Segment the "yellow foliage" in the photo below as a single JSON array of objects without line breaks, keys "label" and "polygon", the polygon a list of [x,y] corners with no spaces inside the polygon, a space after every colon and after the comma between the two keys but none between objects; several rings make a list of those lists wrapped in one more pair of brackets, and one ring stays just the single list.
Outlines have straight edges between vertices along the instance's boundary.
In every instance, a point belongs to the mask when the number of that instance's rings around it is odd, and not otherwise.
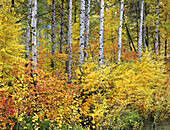
[{"label": "yellow foliage", "polygon": [[[144,57],[139,61],[129,62],[127,63],[115,64],[108,66],[103,69],[98,67],[98,66],[91,63],[84,64],[82,69],[82,73],[77,69],[77,73],[80,77],[84,77],[83,80],[81,78],[82,83],[81,86],[84,94],[87,96],[84,104],[90,103],[89,106],[85,105],[83,110],[87,110],[87,113],[83,113],[87,116],[93,116],[93,124],[95,120],[97,126],[101,125],[100,123],[104,120],[109,121],[114,117],[115,119],[120,118],[116,115],[119,113],[123,113],[129,109],[130,109],[129,114],[134,112],[137,113],[136,118],[145,118],[146,120],[149,118],[155,117],[158,110],[158,118],[154,120],[158,121],[163,120],[168,117],[168,114],[164,117],[162,113],[169,113],[170,112],[167,108],[169,103],[168,97],[170,96],[168,92],[169,91],[168,84],[169,86],[168,79],[168,74],[166,74],[165,66],[163,61],[156,61],[150,57]],[[139,122],[133,122],[134,127],[137,127]],[[91,105],[94,106],[94,110],[90,108]],[[107,125],[108,126],[107,122],[105,122]],[[79,78],[76,80],[80,80]],[[110,114],[114,114],[111,116]]]},{"label": "yellow foliage", "polygon": [[[1,86],[4,86],[8,83],[10,75],[12,77],[11,72],[14,66],[22,63],[25,61],[22,57],[24,51],[22,45],[19,45],[20,41],[21,31],[21,25],[16,23],[19,19],[15,17],[15,13],[10,10],[9,0],[2,0],[1,2],[2,6],[0,8],[0,47],[0,77],[1,75],[0,82]],[[17,68],[20,69],[22,68]]]}]

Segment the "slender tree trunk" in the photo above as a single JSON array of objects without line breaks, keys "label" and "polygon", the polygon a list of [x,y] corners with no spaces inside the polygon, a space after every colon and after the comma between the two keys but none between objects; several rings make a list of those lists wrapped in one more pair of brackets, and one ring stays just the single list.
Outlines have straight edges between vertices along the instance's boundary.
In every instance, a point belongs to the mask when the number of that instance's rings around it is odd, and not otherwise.
[{"label": "slender tree trunk", "polygon": [[33,66],[33,68],[34,70],[37,65],[37,57],[36,42],[36,32],[37,18],[37,0],[32,0],[32,24],[31,22],[32,28],[32,59],[34,63]]},{"label": "slender tree trunk", "polygon": [[[145,42],[149,53],[149,33],[147,24],[146,22],[145,31],[146,35],[145,36]],[[145,18],[147,15],[147,10],[146,1],[145,4]]]},{"label": "slender tree trunk", "polygon": [[31,15],[31,0],[29,0],[28,3],[28,10],[27,19],[27,23],[26,36],[26,47],[25,49],[26,51],[25,57],[28,61],[29,57],[29,49],[30,51],[29,47],[29,43],[30,33],[30,29]]},{"label": "slender tree trunk", "polygon": [[[66,54],[69,54],[69,4],[69,0],[67,0],[68,5],[67,8],[67,23],[66,27],[67,31],[66,38],[66,51],[65,52]],[[69,57],[68,59],[68,61],[67,59],[65,63],[66,69],[66,73],[70,73],[68,71],[69,63]],[[68,57],[70,56],[68,55]]]},{"label": "slender tree trunk", "polygon": [[123,12],[124,0],[121,0],[120,5],[120,11],[119,24],[118,38],[118,48],[117,61],[120,62],[121,48],[121,42],[122,28],[123,14]]},{"label": "slender tree trunk", "polygon": [[55,43],[55,0],[52,0],[52,35],[51,39],[52,43],[52,55],[54,55],[55,51],[56,44]]},{"label": "slender tree trunk", "polygon": [[85,38],[84,40],[84,34],[85,20],[85,0],[81,0],[80,15],[80,29],[79,44],[79,59],[81,66],[83,64],[84,58],[84,42]]},{"label": "slender tree trunk", "polygon": [[149,51],[149,33],[148,26],[146,26],[146,36],[145,41],[146,39],[146,45],[148,49],[148,53]]},{"label": "slender tree trunk", "polygon": [[75,4],[74,17],[74,23],[77,23],[77,18],[76,20],[77,14],[77,0],[75,0]]},{"label": "slender tree trunk", "polygon": [[167,58],[167,38],[165,41],[165,58]]},{"label": "slender tree trunk", "polygon": [[64,21],[63,23],[64,9],[64,0],[61,0],[61,6],[60,19],[61,17],[60,26],[60,53],[62,53],[63,43],[63,27]]},{"label": "slender tree trunk", "polygon": [[[146,49],[146,38],[145,29],[145,25],[143,25],[143,50],[145,53]],[[145,24],[145,17],[143,15],[143,21]]]},{"label": "slender tree trunk", "polygon": [[87,5],[86,18],[86,36],[85,49],[86,47],[85,57],[88,58],[88,51],[87,53],[88,48],[89,36],[89,31],[90,17],[90,0],[87,1]]},{"label": "slender tree trunk", "polygon": [[158,46],[159,52],[159,56],[161,53],[161,46],[160,35],[158,35],[158,44],[159,42]]},{"label": "slender tree trunk", "polygon": [[103,65],[103,35],[104,21],[104,0],[101,0],[100,11],[100,20],[99,35],[99,65]]},{"label": "slender tree trunk", "polygon": [[15,3],[15,2],[16,1],[12,0],[12,5],[16,4]]},{"label": "slender tree trunk", "polygon": [[155,53],[159,52],[158,51],[158,47],[159,37],[159,32],[158,28],[159,22],[159,0],[157,0],[157,14],[156,27],[156,38],[155,49]]},{"label": "slender tree trunk", "polygon": [[68,79],[68,83],[71,83],[72,69],[72,0],[70,0],[69,5],[69,66],[68,71],[69,69]]},{"label": "slender tree trunk", "polygon": [[15,1],[13,0],[10,2],[12,3],[11,7],[14,7],[15,5]]},{"label": "slender tree trunk", "polygon": [[140,59],[142,55],[142,33],[143,19],[143,0],[141,0],[141,6],[140,19],[140,28],[139,35],[138,48],[138,55]]},{"label": "slender tree trunk", "polygon": [[136,49],[133,42],[132,38],[131,38],[129,30],[126,24],[125,25],[129,39],[132,44],[134,50],[136,53]]},{"label": "slender tree trunk", "polygon": [[132,52],[132,48],[130,43],[131,43],[129,38],[128,37],[128,41],[130,49]]},{"label": "slender tree trunk", "polygon": [[136,7],[136,20],[137,26],[136,24],[137,30],[137,44],[139,40],[139,30],[138,32],[139,28],[138,22],[139,16],[138,18],[139,8],[139,4],[137,0]]}]

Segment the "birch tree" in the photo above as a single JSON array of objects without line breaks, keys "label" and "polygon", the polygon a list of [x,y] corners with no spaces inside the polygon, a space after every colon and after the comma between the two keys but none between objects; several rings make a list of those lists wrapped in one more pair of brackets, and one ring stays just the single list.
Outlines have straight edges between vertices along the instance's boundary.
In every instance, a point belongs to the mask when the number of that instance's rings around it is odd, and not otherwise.
[{"label": "birch tree", "polygon": [[99,65],[103,65],[103,32],[104,18],[104,0],[101,0],[100,11],[100,19],[99,34]]},{"label": "birch tree", "polygon": [[63,26],[64,22],[63,22],[64,8],[64,0],[61,0],[61,6],[60,19],[60,53],[62,53],[63,43]]},{"label": "birch tree", "polygon": [[143,7],[144,3],[143,5],[143,0],[141,0],[141,6],[140,19],[140,28],[139,35],[138,48],[138,53],[139,59],[142,55],[142,33],[143,19]]},{"label": "birch tree", "polygon": [[[52,44],[52,55],[54,55],[55,51],[55,45],[56,47],[55,40],[55,0],[52,0],[52,34],[51,38]],[[52,63],[53,63],[53,62],[52,61]]]},{"label": "birch tree", "polygon": [[159,33],[158,27],[159,23],[159,0],[157,0],[157,14],[156,27],[156,38],[155,49],[155,53],[159,52],[158,51],[158,47]]},{"label": "birch tree", "polygon": [[85,57],[88,58],[88,54],[87,50],[88,50],[89,36],[89,31],[90,17],[90,0],[87,0],[87,5],[86,18],[86,37],[85,46],[86,50]]},{"label": "birch tree", "polygon": [[121,48],[121,42],[122,28],[123,14],[123,12],[124,0],[121,0],[120,5],[120,12],[119,23],[118,36],[118,48],[117,61],[120,62]]},{"label": "birch tree", "polygon": [[29,0],[28,3],[28,10],[27,19],[27,23],[26,36],[26,47],[25,49],[26,51],[25,57],[28,61],[29,57],[29,44],[30,32],[30,28],[31,14],[31,0]]},{"label": "birch tree", "polygon": [[37,57],[36,42],[36,32],[37,18],[37,0],[32,0],[32,21],[31,26],[32,24],[32,59],[34,63],[33,68],[34,70],[37,65]]},{"label": "birch tree", "polygon": [[69,63],[68,72],[69,70],[68,79],[68,83],[71,83],[72,69],[72,0],[70,0],[69,3]]},{"label": "birch tree", "polygon": [[81,0],[80,11],[80,28],[79,43],[79,59],[81,66],[83,64],[84,58],[84,39],[85,41],[84,36],[85,21],[85,0]]}]

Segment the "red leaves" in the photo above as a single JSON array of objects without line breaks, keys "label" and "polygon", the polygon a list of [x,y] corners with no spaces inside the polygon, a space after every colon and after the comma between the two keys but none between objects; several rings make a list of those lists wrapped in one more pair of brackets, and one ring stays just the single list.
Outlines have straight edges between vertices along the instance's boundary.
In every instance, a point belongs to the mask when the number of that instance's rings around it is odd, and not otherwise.
[{"label": "red leaves", "polygon": [[113,70],[116,66],[113,66],[115,67],[112,67]]},{"label": "red leaves", "polygon": [[0,117],[0,121],[3,121],[3,125],[4,123],[3,127],[1,123],[1,125],[4,129],[6,127],[5,123],[6,124],[8,124],[8,122],[12,129],[15,123],[13,123],[11,119],[15,117],[15,113],[17,109],[16,106],[16,105],[11,97],[8,93],[1,92],[0,95],[0,113],[1,113]]}]

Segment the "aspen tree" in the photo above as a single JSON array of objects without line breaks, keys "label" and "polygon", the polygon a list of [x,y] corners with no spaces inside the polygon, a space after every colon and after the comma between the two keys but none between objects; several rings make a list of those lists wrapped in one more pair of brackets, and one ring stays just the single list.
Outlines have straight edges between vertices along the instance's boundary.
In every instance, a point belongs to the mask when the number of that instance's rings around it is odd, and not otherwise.
[{"label": "aspen tree", "polygon": [[63,22],[64,8],[64,0],[61,0],[61,6],[60,19],[60,53],[62,53],[63,43],[63,26],[64,22]]},{"label": "aspen tree", "polygon": [[120,62],[121,48],[121,40],[122,28],[123,14],[123,12],[124,0],[121,0],[120,5],[120,11],[119,24],[118,38],[118,48],[117,61]]},{"label": "aspen tree", "polygon": [[85,57],[88,58],[88,53],[87,52],[88,48],[89,36],[89,31],[90,17],[90,0],[87,0],[87,5],[86,18],[86,37],[85,46],[86,50]]},{"label": "aspen tree", "polygon": [[140,58],[142,55],[142,33],[143,19],[143,0],[141,0],[141,6],[140,19],[140,28],[139,35],[138,48],[138,57]]},{"label": "aspen tree", "polygon": [[85,19],[85,0],[81,0],[80,11],[80,28],[79,43],[79,59],[81,66],[83,64],[84,58],[84,39],[85,41],[84,37],[84,33]]},{"label": "aspen tree", "polygon": [[29,52],[30,48],[29,50],[29,44],[30,32],[30,28],[31,14],[31,0],[29,0],[28,3],[28,10],[27,19],[27,23],[26,36],[26,47],[25,49],[26,51],[25,57],[28,61],[29,57]]},{"label": "aspen tree", "polygon": [[32,59],[34,63],[33,68],[34,70],[37,65],[37,57],[36,42],[36,32],[37,18],[37,0],[32,0],[32,21],[31,26],[32,24]]},{"label": "aspen tree", "polygon": [[103,33],[104,19],[104,0],[101,0],[100,11],[100,19],[99,34],[99,65],[103,65]]},{"label": "aspen tree", "polygon": [[56,47],[55,42],[55,0],[52,0],[52,34],[51,38],[52,44],[52,55],[54,55],[55,51],[55,45]]},{"label": "aspen tree", "polygon": [[69,63],[68,72],[69,70],[68,79],[68,83],[71,83],[72,67],[72,0],[70,0],[69,3]]},{"label": "aspen tree", "polygon": [[159,33],[158,27],[159,23],[159,0],[157,0],[157,14],[156,27],[156,38],[155,49],[155,53],[159,52],[158,51],[158,47]]}]

